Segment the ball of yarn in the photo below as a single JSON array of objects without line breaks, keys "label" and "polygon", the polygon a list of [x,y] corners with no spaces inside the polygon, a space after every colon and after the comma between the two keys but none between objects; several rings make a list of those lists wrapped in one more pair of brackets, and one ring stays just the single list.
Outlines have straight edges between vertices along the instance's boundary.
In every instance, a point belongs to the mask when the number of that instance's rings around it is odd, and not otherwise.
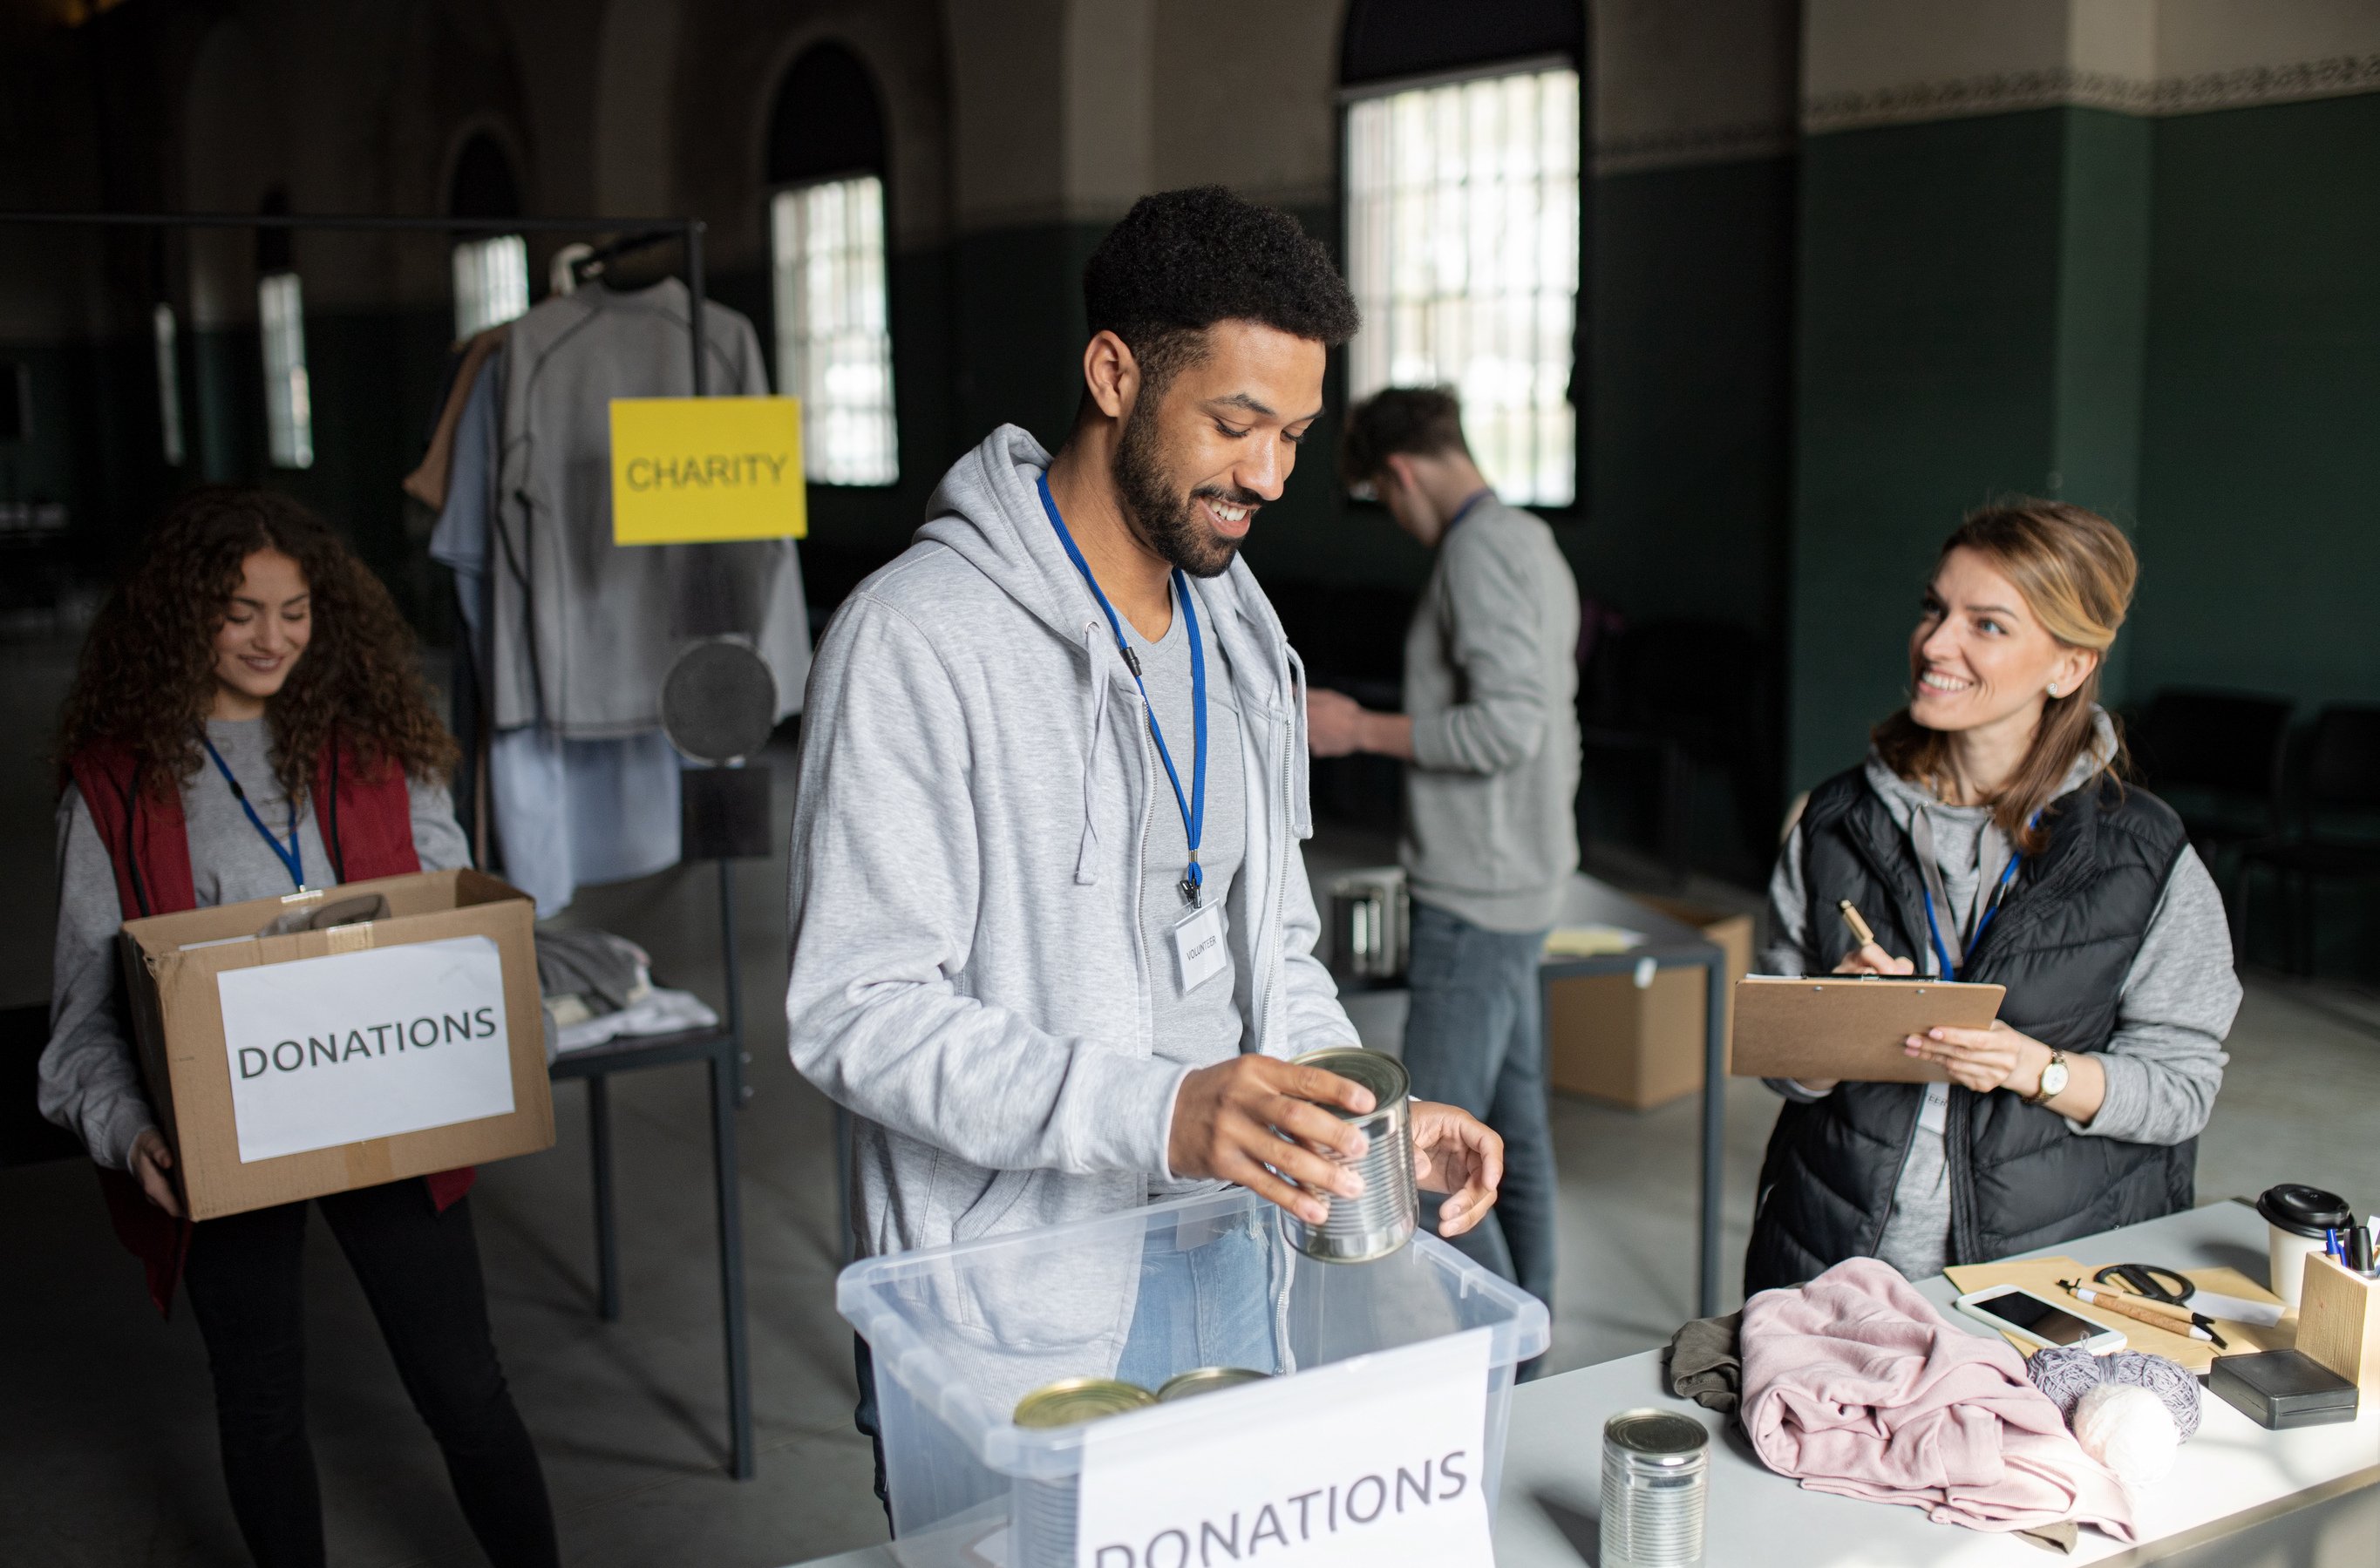
[{"label": "ball of yarn", "polygon": [[2090,1390],[2076,1402],[2071,1423],[2075,1437],[2085,1453],[2103,1464],[2129,1487],[2140,1489],[2162,1480],[2171,1470],[2181,1437],[2162,1399],[2145,1387],[2110,1381]]},{"label": "ball of yarn", "polygon": [[2078,1347],[2063,1346],[2038,1350],[2027,1361],[2028,1374],[2034,1386],[2054,1403],[2071,1427],[2077,1404],[2091,1389],[2108,1383],[2143,1388],[2162,1401],[2181,1441],[2194,1436],[2202,1421],[2201,1385],[2185,1368],[2167,1357],[2127,1349],[2100,1357]]}]

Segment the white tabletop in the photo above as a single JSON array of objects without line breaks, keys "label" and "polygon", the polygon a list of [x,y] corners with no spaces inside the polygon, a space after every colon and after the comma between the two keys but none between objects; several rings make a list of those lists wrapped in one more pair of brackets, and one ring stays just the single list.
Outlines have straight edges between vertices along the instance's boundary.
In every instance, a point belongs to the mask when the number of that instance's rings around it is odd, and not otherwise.
[{"label": "white tabletop", "polygon": [[[2366,1400],[2356,1422],[2278,1432],[2266,1431],[2217,1397],[2206,1396],[2201,1431],[2180,1450],[2173,1474],[2138,1500],[2141,1544],[2130,1549],[2087,1527],[2073,1557],[2058,1560],[2015,1538],[1933,1524],[1921,1510],[1811,1492],[1763,1467],[1739,1436],[1727,1437],[1718,1415],[1666,1394],[1658,1350],[1542,1380],[1515,1391],[1495,1528],[1497,1568],[1574,1568],[1601,1560],[1596,1543],[1602,1422],[1620,1409],[1654,1405],[1692,1416],[1714,1429],[1705,1562],[1781,1568],[1882,1568],[1921,1564],[1962,1568],[2044,1568],[2051,1562],[2150,1562],[2196,1546],[2238,1525],[2380,1483],[2380,1400]],[[2256,1279],[2264,1276],[2265,1224],[2247,1205],[2228,1201],[2042,1250],[2093,1263],[2140,1261],[2179,1268],[2230,1266]],[[889,1546],[819,1561],[812,1568],[894,1568],[900,1561]],[[1955,1291],[1937,1275],[1918,1288],[1948,1314]]]}]

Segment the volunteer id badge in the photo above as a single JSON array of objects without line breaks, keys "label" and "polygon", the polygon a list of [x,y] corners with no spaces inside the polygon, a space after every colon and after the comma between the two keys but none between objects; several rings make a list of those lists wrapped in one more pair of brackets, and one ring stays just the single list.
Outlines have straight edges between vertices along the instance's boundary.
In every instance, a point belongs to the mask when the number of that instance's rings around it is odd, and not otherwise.
[{"label": "volunteer id badge", "polygon": [[1177,963],[1177,971],[1182,991],[1186,994],[1228,968],[1223,916],[1220,902],[1197,907],[1171,929]]}]

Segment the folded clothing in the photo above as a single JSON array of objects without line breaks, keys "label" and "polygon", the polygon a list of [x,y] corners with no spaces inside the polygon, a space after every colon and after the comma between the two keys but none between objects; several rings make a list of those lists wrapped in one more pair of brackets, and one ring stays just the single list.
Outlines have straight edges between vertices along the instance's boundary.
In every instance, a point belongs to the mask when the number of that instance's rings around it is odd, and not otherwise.
[{"label": "folded clothing", "polygon": [[2023,1358],[2003,1339],[1970,1334],[1949,1321],[1889,1264],[1860,1257],[1837,1265],[1805,1285],[1755,1295],[1742,1312],[1742,1424],[1761,1461],[1812,1490],[1925,1508],[1933,1521],[1996,1532],[2024,1531],[2070,1517],[2096,1526],[2121,1542],[2135,1539],[2131,1501],[2115,1475],[2082,1451],[2056,1405],[2029,1381]]},{"label": "folded clothing", "polygon": [[601,930],[541,928],[536,932],[535,948],[541,995],[552,1000],[577,997],[588,1014],[625,1009],[650,990],[648,954],[629,940]]},{"label": "folded clothing", "polygon": [[1737,1413],[1740,1405],[1742,1364],[1739,1351],[1741,1311],[1722,1316],[1691,1321],[1681,1327],[1662,1354],[1671,1393],[1728,1416]]},{"label": "folded clothing", "polygon": [[583,1016],[577,1020],[559,1025],[558,1050],[566,1054],[621,1037],[653,1035],[715,1027],[719,1020],[715,1012],[698,997],[688,992],[654,987],[623,1009]]}]

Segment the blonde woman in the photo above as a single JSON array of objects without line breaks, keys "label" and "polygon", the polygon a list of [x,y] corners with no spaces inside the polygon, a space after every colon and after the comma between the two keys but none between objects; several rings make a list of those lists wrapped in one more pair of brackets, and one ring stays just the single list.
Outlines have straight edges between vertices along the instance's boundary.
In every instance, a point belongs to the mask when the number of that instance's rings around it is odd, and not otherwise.
[{"label": "blonde woman", "polygon": [[[2222,1080],[2225,1039],[2240,998],[2220,898],[2171,809],[2119,778],[2123,751],[2116,727],[2096,701],[2104,661],[2128,609],[2138,571],[2130,543],[2107,519],[2070,504],[2027,500],[1975,513],[1945,543],[1910,642],[1911,704],[1876,728],[1866,762],[1819,785],[1786,843],[1771,884],[1771,972],[1924,974],[2005,984],[2008,995],[1990,1030],[1936,1029],[1905,1041],[1907,1055],[1941,1064],[1949,1084],[1773,1081],[1786,1100],[1765,1158],[1746,1270],[1747,1292],[1800,1282],[1851,1256],[1876,1255],[1912,1279],[2186,1209],[2193,1202],[2195,1146]],[[1846,898],[1864,915],[1876,941],[1855,942],[1837,911]]]}]

